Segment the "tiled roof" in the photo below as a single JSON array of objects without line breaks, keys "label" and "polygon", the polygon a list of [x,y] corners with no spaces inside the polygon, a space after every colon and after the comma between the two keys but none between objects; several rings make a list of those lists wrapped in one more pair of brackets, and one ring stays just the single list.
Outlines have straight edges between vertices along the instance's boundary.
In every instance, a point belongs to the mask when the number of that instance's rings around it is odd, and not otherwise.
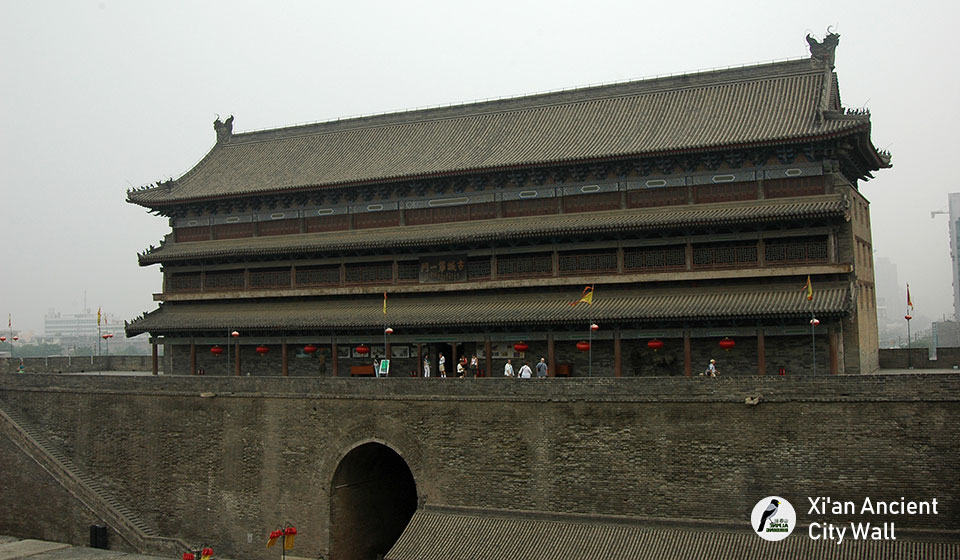
[{"label": "tiled roof", "polygon": [[790,142],[831,137],[857,130],[868,131],[870,118],[837,116],[818,123],[818,109],[825,72],[822,64],[812,58],[757,66],[700,73],[451,107],[398,113],[232,135],[219,143],[192,169],[171,184],[129,192],[128,200],[145,206],[227,196],[529,166]]},{"label": "tiled roof", "polygon": [[[521,321],[526,324],[553,325],[582,322],[586,320],[635,322],[748,318],[808,317],[811,312],[824,317],[846,313],[851,295],[846,284],[818,284],[814,302],[808,302],[799,286],[765,285],[733,287],[681,287],[671,288],[617,287],[597,287],[593,305],[569,306],[579,295],[572,292],[528,292],[425,295],[397,294],[389,297],[388,321],[393,328],[413,327],[437,329],[474,326],[508,327]],[[223,328],[227,325],[248,330],[313,330],[326,331],[383,328],[382,298],[375,296],[338,296],[306,301],[170,302],[128,325],[127,336],[133,336],[144,332],[170,333]]]},{"label": "tiled roof", "polygon": [[742,532],[687,528],[670,529],[580,519],[565,516],[555,519],[527,518],[517,515],[501,517],[418,510],[399,539],[385,556],[386,560],[546,560],[569,559],[636,560],[683,560],[699,558],[790,559],[933,558],[956,558],[960,553],[960,543],[926,542],[899,540],[877,541],[847,539],[838,547],[835,541],[809,539],[804,534],[792,535],[780,542],[767,542],[745,528]]},{"label": "tiled roof", "polygon": [[313,253],[346,250],[371,250],[466,242],[477,244],[485,241],[522,238],[533,238],[571,233],[582,235],[628,231],[661,230],[690,225],[705,227],[727,224],[778,222],[787,219],[833,216],[840,217],[848,210],[848,203],[840,194],[796,199],[776,199],[748,203],[731,203],[647,209],[641,209],[512,218],[420,226],[411,226],[306,234],[181,243],[168,242],[140,257],[140,265],[201,258]]}]

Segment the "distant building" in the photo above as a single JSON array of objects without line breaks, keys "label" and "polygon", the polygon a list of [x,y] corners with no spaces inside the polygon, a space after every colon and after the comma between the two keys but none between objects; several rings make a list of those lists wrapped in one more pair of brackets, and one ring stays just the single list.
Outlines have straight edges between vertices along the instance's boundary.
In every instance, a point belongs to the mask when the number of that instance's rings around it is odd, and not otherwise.
[{"label": "distant building", "polygon": [[948,193],[949,211],[949,223],[950,251],[952,262],[952,283],[954,298],[954,320],[960,320],[960,258],[958,258],[958,249],[960,245],[958,238],[960,234],[960,200],[960,193]]},{"label": "distant building", "polygon": [[[348,375],[370,370],[374,345],[386,346],[393,372],[415,373],[428,355],[434,365],[443,354],[451,371],[458,356],[478,354],[488,375],[502,370],[506,358],[529,347],[528,361],[546,357],[552,375],[691,375],[717,357],[728,374],[807,373],[817,355],[819,373],[866,373],[879,368],[870,208],[858,185],[890,165],[890,155],[872,145],[870,112],[842,107],[833,56],[839,35],[829,34],[822,44],[811,39],[811,58],[477,103],[234,134],[232,117],[215,121],[216,144],[195,167],[177,179],[128,192],[128,201],[168,218],[173,231],[139,257],[141,266],[162,265],[161,306],[128,325],[129,334],[148,333],[168,350],[168,372],[237,374],[249,370],[298,375]],[[596,287],[593,303],[571,306],[587,285]],[[820,320],[811,353],[811,321]],[[812,279],[813,298],[801,289]]]},{"label": "distant building", "polygon": [[88,347],[97,345],[100,336],[112,333],[114,342],[125,340],[125,335],[123,324],[112,320],[105,314],[101,314],[101,323],[98,330],[97,317],[97,312],[87,309],[79,313],[70,314],[57,312],[51,309],[44,318],[43,342],[57,344],[65,347],[82,346]]},{"label": "distant building", "polygon": [[934,348],[953,348],[960,347],[960,323],[953,321],[937,321],[932,323],[933,341]]}]

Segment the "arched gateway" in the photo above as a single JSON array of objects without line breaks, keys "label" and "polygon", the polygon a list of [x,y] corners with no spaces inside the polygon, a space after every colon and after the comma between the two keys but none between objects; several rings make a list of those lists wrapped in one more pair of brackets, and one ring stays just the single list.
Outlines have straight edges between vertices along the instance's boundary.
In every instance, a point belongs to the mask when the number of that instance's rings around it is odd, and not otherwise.
[{"label": "arched gateway", "polygon": [[330,521],[331,557],[337,560],[376,560],[379,555],[384,555],[397,540],[416,510],[417,504],[416,484],[410,469],[402,457],[388,446],[372,442],[360,445],[345,455],[337,467],[332,480]]}]

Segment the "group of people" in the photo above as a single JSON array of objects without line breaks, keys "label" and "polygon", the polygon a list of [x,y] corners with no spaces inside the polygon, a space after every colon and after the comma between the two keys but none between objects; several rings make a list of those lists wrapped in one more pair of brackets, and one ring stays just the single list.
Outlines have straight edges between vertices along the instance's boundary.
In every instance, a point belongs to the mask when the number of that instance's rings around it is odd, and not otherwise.
[{"label": "group of people", "polygon": [[[469,360],[464,356],[457,362],[456,369],[457,376],[461,378],[465,377],[468,373],[474,377],[482,376],[479,367],[479,361],[478,357],[475,353]],[[515,374],[511,359],[508,359],[504,368],[504,376],[508,377],[529,378],[533,377],[533,369],[531,369],[529,362],[525,362],[521,367],[519,373]],[[548,367],[544,358],[542,356],[536,366],[536,377],[541,378],[546,378],[548,374]],[[446,363],[446,357],[441,353],[438,359],[438,372],[440,378],[447,378]],[[431,377],[431,363],[428,355],[423,362],[423,377]]]}]

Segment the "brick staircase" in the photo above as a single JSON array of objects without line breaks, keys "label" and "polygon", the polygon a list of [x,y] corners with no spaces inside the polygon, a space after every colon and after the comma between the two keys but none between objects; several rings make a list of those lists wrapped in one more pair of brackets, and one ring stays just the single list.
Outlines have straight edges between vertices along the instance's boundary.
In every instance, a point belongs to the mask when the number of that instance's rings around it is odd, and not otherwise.
[{"label": "brick staircase", "polygon": [[122,538],[140,553],[176,556],[189,549],[187,544],[177,539],[162,537],[133,512],[102,488],[95,478],[76,466],[71,460],[49,443],[41,433],[15,411],[0,402],[0,432],[7,436],[27,455],[46,471],[66,490],[100,518]]}]

